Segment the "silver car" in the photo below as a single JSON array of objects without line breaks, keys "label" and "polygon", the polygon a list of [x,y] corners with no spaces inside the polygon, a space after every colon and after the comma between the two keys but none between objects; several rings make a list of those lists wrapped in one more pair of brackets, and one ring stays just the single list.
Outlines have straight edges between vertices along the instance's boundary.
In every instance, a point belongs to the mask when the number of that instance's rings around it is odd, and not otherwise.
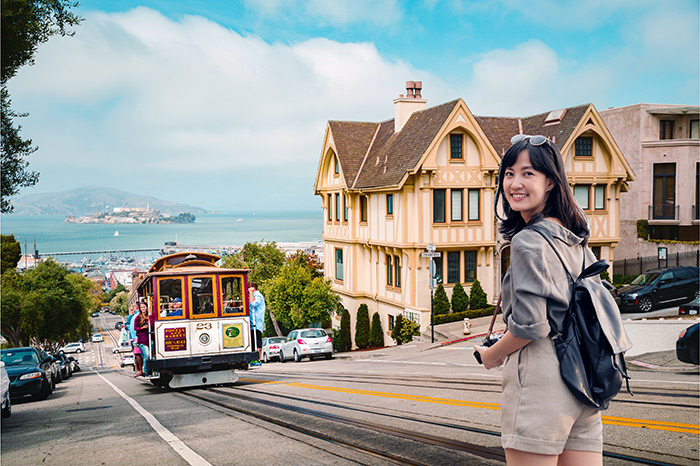
[{"label": "silver car", "polygon": [[302,358],[307,357],[311,360],[322,357],[330,360],[333,356],[333,347],[331,337],[327,335],[323,329],[315,328],[309,328],[291,331],[279,352],[280,361],[283,362],[288,359],[294,359],[295,362],[299,362]]},{"label": "silver car", "polygon": [[270,337],[268,338],[263,338],[262,343],[262,362],[267,363],[274,358],[279,359],[279,355],[282,344],[288,339],[285,337]]}]

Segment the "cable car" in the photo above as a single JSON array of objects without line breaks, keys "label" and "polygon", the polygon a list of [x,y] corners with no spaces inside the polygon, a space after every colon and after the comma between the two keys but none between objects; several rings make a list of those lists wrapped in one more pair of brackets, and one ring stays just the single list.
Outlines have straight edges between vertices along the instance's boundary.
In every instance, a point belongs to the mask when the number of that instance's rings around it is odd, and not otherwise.
[{"label": "cable car", "polygon": [[147,302],[149,315],[149,355],[147,366],[150,372],[150,380],[157,385],[179,388],[236,382],[239,378],[235,370],[247,369],[250,362],[260,357],[251,336],[248,289],[248,270],[219,268],[216,264],[221,258],[217,255],[200,252],[181,252],[159,258],[141,278],[129,299],[130,303]]}]

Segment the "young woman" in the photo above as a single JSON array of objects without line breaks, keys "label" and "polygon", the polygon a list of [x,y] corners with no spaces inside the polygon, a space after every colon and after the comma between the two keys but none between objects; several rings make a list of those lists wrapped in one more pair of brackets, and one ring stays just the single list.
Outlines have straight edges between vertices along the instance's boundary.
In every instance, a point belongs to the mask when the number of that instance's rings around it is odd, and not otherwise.
[{"label": "young woman", "polygon": [[562,322],[571,297],[571,283],[560,261],[546,240],[529,228],[535,228],[549,236],[571,271],[581,271],[584,247],[588,266],[597,260],[586,245],[589,234],[586,216],[576,202],[567,180],[561,155],[555,145],[543,136],[516,135],[501,162],[495,208],[500,198],[505,218],[500,221],[499,230],[503,237],[511,242],[511,265],[502,283],[503,318],[508,329],[493,347],[475,346],[486,368],[490,369],[504,364],[501,406],[502,418],[502,442],[509,466],[589,466],[602,465],[602,425],[600,412],[584,405],[576,399],[561,379],[558,360],[553,343],[548,337],[551,329],[548,318],[558,325]]},{"label": "young woman", "polygon": [[134,377],[142,376],[145,374],[144,369],[145,362],[148,357],[148,337],[149,325],[148,306],[144,301],[139,304],[139,314],[134,317],[135,321],[134,327],[136,332],[136,342],[139,348],[138,354],[135,350],[135,366],[136,372]]}]

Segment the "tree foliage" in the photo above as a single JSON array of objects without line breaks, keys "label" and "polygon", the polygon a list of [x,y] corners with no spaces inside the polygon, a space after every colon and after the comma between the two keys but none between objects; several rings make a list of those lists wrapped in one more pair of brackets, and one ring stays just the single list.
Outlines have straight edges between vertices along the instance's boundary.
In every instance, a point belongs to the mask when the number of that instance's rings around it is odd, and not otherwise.
[{"label": "tree foliage", "polygon": [[454,285],[452,296],[452,312],[462,312],[467,310],[469,305],[469,299],[463,287],[459,282]]},{"label": "tree foliage", "polygon": [[340,331],[338,337],[338,343],[339,351],[348,351],[352,348],[351,331],[350,329],[351,325],[351,319],[348,309],[343,308],[341,316],[341,322]]},{"label": "tree foliage", "polygon": [[266,281],[271,279],[279,273],[285,263],[285,253],[277,247],[276,242],[249,242],[244,245],[240,251],[231,255],[225,257],[222,262],[222,267],[238,269],[245,268],[250,269],[249,282],[256,282],[262,289]]},{"label": "tree foliage", "polygon": [[39,45],[46,42],[53,35],[74,35],[70,28],[79,24],[81,19],[70,10],[79,4],[69,0],[2,0],[2,10],[0,62],[1,105],[2,109],[1,122],[2,130],[1,134],[2,160],[0,195],[0,212],[7,213],[12,211],[11,197],[19,193],[19,188],[34,185],[38,179],[38,173],[28,170],[28,163],[25,158],[37,150],[30,139],[23,140],[20,135],[21,126],[15,125],[14,119],[25,116],[12,110],[10,97],[6,86],[9,79],[13,77],[22,66],[34,64],[34,56]]},{"label": "tree foliage", "polygon": [[450,310],[450,302],[448,298],[444,288],[442,284],[439,284],[436,289],[435,294],[433,300],[433,313],[436,315],[447,314]]},{"label": "tree foliage", "polygon": [[298,250],[287,258],[287,262],[297,262],[302,265],[306,266],[311,272],[314,277],[323,276],[323,264],[319,261],[317,256],[309,254],[302,250]]},{"label": "tree foliage", "polygon": [[313,323],[320,324],[327,321],[337,307],[341,297],[331,291],[331,282],[320,277],[313,277],[309,269],[298,263],[292,262],[283,266],[277,275],[265,282],[264,290],[266,294],[267,304],[276,319],[289,329],[294,329],[306,327]]},{"label": "tree foliage", "polygon": [[470,296],[469,305],[470,309],[481,309],[487,307],[487,296],[482,287],[479,280],[475,280],[472,285],[470,292]]},{"label": "tree foliage", "polygon": [[404,343],[412,341],[413,337],[420,335],[420,325],[408,319],[403,318],[403,321],[401,331],[400,333],[402,342]]},{"label": "tree foliage", "polygon": [[5,273],[6,270],[16,269],[18,263],[21,257],[21,245],[14,237],[14,235],[1,235],[1,249],[0,251],[1,273]]},{"label": "tree foliage", "polygon": [[381,323],[381,319],[379,313],[375,312],[372,318],[370,330],[370,335],[369,348],[378,348],[384,346],[384,334]]},{"label": "tree foliage", "polygon": [[14,346],[28,345],[32,342],[48,347],[54,347],[61,342],[87,337],[91,329],[90,313],[99,308],[99,301],[95,298],[94,283],[79,274],[72,274],[52,260],[48,260],[21,275],[12,270],[2,275],[2,295],[0,296],[2,309],[1,319],[2,335]]},{"label": "tree foliage", "polygon": [[356,317],[355,338],[355,345],[361,349],[365,349],[369,347],[370,328],[369,313],[368,306],[364,303],[359,306]]},{"label": "tree foliage", "polygon": [[128,299],[129,293],[125,291],[121,291],[116,294],[109,302],[110,310],[116,312],[121,315],[128,316]]},{"label": "tree foliage", "polygon": [[120,283],[118,283],[116,287],[112,290],[109,291],[104,297],[104,302],[110,303],[117,294],[122,292],[126,292],[128,291],[126,287]]},{"label": "tree foliage", "polygon": [[397,345],[401,345],[403,342],[402,336],[402,332],[404,325],[405,320],[400,313],[396,318],[394,324],[391,335],[392,339],[396,341]]}]

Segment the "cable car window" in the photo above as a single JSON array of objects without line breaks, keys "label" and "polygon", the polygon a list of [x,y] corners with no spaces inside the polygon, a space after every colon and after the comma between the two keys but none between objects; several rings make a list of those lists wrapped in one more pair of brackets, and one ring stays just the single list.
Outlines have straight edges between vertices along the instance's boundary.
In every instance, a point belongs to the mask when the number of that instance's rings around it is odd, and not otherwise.
[{"label": "cable car window", "polygon": [[213,277],[209,276],[205,277],[193,277],[190,279],[191,299],[191,308],[193,317],[210,316],[215,316],[216,312],[215,312],[213,288]]},{"label": "cable car window", "polygon": [[240,314],[244,313],[244,298],[245,294],[243,288],[242,277],[238,276],[221,277],[221,289],[224,315]]},{"label": "cable car window", "polygon": [[161,318],[180,318],[184,317],[182,294],[183,286],[183,282],[181,278],[170,278],[166,279],[159,279],[158,283],[159,289],[159,314]]}]

